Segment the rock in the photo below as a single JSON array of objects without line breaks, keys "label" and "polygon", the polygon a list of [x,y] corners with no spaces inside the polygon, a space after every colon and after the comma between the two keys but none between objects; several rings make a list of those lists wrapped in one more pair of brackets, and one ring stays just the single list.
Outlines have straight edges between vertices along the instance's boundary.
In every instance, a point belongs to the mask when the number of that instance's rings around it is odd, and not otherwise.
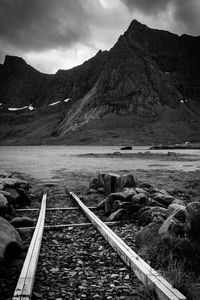
[{"label": "rock", "polygon": [[118,210],[112,213],[109,217],[109,221],[117,221],[122,220],[124,212],[125,212],[125,210],[121,208],[121,209]]},{"label": "rock", "polygon": [[8,198],[11,199],[11,194],[8,192],[4,190],[0,190],[0,194],[4,195],[8,200]]},{"label": "rock", "polygon": [[34,220],[28,217],[15,217],[10,221],[10,225],[11,224],[15,227],[17,228],[22,227],[30,227],[34,226],[35,222]]},{"label": "rock", "polygon": [[130,202],[134,204],[146,205],[148,201],[148,196],[146,194],[142,193],[136,195],[134,195],[131,197]]},{"label": "rock", "polygon": [[154,195],[152,196],[154,200],[157,200],[155,201],[159,202],[164,205],[169,206],[175,198],[172,196],[165,194],[159,192],[159,193],[152,194]]},{"label": "rock", "polygon": [[8,206],[8,202],[6,198],[5,198],[3,194],[0,194],[0,216],[5,218],[7,211]]},{"label": "rock", "polygon": [[4,183],[6,187],[18,188],[22,188],[23,189],[28,190],[29,186],[28,182],[24,180],[18,178],[14,178],[10,177],[12,178],[7,178],[1,179]]},{"label": "rock", "polygon": [[105,205],[105,212],[108,214],[112,212],[114,203],[117,199],[118,200],[122,202],[126,201],[131,198],[132,195],[136,193],[135,192],[133,189],[126,189],[126,190],[122,192],[112,193],[110,194],[108,198],[106,198]]},{"label": "rock", "polygon": [[131,200],[130,199],[133,195],[137,195],[134,189],[127,189],[122,192],[111,193],[109,196],[110,200],[112,201],[116,200],[125,201]]},{"label": "rock", "polygon": [[162,241],[166,242],[170,242],[170,241],[179,237],[183,237],[184,235],[184,227],[186,219],[186,212],[185,208],[179,208],[173,212],[165,221],[162,225],[159,231],[159,235],[160,235]]},{"label": "rock", "polygon": [[150,223],[154,220],[160,218],[160,220],[164,221],[166,219],[167,213],[167,209],[160,207],[156,206],[158,207],[145,207],[141,209],[140,210],[138,216],[138,220],[140,224],[144,224],[146,225]]},{"label": "rock", "polygon": [[196,243],[200,243],[200,206],[200,202],[195,201],[188,204],[185,209],[186,211],[186,218],[185,227],[184,229],[188,237],[192,242]]},{"label": "rock", "polygon": [[158,222],[153,222],[142,228],[136,233],[135,238],[135,244],[140,248],[141,252],[143,255],[147,255],[150,251],[150,250],[158,245],[160,241],[160,236],[159,238],[158,232],[162,223]]},{"label": "rock", "polygon": [[9,193],[10,197],[12,203],[14,203],[19,196],[20,196],[16,189],[14,188],[7,187],[3,190],[8,193]]},{"label": "rock", "polygon": [[21,207],[30,205],[31,201],[31,200],[27,192],[24,190],[20,188],[17,188],[5,187],[5,191],[9,193],[10,193],[11,197],[11,202],[14,206],[15,207]]},{"label": "rock", "polygon": [[14,227],[6,220],[4,218],[0,217],[0,261],[2,261],[3,260],[5,256],[15,256],[15,253],[11,253],[13,252],[11,250],[22,246],[22,241],[18,233]]},{"label": "rock", "polygon": [[151,195],[146,189],[137,187],[136,186],[135,190],[138,194],[142,194],[140,193],[144,194],[148,197],[152,196]]},{"label": "rock", "polygon": [[132,150],[132,147],[130,146],[123,146],[125,147],[121,147],[120,150]]},{"label": "rock", "polygon": [[173,203],[169,205],[167,211],[167,217],[168,217],[176,210],[180,208],[180,209],[184,209],[185,207],[185,206],[175,203]]},{"label": "rock", "polygon": [[170,193],[163,189],[160,189],[159,192],[160,193],[167,196],[172,196]]}]

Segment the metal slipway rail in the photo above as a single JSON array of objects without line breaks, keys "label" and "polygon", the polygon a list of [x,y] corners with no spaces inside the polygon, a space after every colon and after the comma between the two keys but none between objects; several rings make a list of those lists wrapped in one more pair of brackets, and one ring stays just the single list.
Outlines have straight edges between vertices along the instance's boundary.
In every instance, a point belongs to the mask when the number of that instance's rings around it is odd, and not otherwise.
[{"label": "metal slipway rail", "polygon": [[[73,192],[69,192],[70,195],[77,203],[87,217],[123,260],[144,284],[154,289],[157,295],[160,300],[186,300],[186,297],[183,295],[161,276],[142,259],[124,242],[103,222],[87,207],[82,202]],[[18,281],[12,300],[30,300],[32,295],[34,281],[39,255],[43,232],[44,229],[63,228],[79,224],[71,224],[48,226],[44,226],[45,221],[46,203],[47,194],[44,194],[42,200],[41,208],[39,216],[27,255]],[[91,223],[84,223],[79,226],[91,225]],[[111,225],[118,222],[106,222]]]}]

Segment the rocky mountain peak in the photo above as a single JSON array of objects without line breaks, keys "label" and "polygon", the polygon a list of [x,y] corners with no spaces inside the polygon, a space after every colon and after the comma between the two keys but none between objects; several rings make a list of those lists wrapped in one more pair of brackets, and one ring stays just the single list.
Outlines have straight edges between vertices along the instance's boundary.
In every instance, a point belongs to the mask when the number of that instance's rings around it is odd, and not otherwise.
[{"label": "rocky mountain peak", "polygon": [[138,118],[144,123],[148,123],[152,118],[158,119],[167,112],[176,110],[176,115],[183,111],[194,111],[194,116],[200,105],[200,55],[200,37],[181,36],[162,30],[152,29],[134,19],[124,34],[120,36],[116,44],[108,51],[99,50],[96,55],[82,64],[69,70],[60,70],[54,75],[43,74],[28,65],[23,59],[18,57],[6,56],[4,64],[0,69],[0,102],[4,102],[15,107],[31,104],[38,108],[46,106],[50,103],[70,98],[70,102],[56,126],[56,134],[66,136],[70,131],[77,130],[91,121],[100,119],[111,114],[116,119],[126,118],[130,120]]},{"label": "rocky mountain peak", "polygon": [[26,61],[22,58],[17,56],[6,55],[5,58],[3,65],[6,66],[11,66],[16,67],[21,65],[22,66],[27,65]]}]

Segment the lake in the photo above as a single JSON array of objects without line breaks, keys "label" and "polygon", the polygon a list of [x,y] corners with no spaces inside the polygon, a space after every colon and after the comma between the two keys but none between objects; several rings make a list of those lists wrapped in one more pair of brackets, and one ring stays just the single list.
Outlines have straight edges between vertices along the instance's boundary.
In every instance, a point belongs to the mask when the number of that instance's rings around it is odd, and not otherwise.
[{"label": "lake", "polygon": [[[116,172],[121,170],[132,171],[139,169],[143,169],[147,170],[152,169],[164,169],[190,171],[194,171],[200,168],[200,150],[178,150],[175,152],[186,155],[186,159],[174,161],[147,158],[141,157],[137,158],[123,157],[124,154],[131,153],[146,152],[149,147],[133,147],[133,150],[124,151],[120,151],[120,146],[0,146],[0,168],[13,172],[17,171],[31,176],[37,179],[52,179],[58,170],[63,170],[66,172],[85,172],[90,173],[110,170]],[[78,156],[81,154],[86,154],[90,153],[99,154],[107,154],[119,151],[123,154],[120,156],[106,157]],[[151,153],[168,153],[170,150],[151,150]],[[193,161],[189,158],[195,156],[198,160]]]}]

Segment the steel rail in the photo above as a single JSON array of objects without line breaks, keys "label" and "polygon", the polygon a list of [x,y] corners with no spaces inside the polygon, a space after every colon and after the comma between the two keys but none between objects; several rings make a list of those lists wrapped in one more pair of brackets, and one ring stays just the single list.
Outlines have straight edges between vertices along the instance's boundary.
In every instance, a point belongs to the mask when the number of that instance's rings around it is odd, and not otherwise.
[{"label": "steel rail", "polygon": [[80,207],[88,218],[93,224],[97,229],[109,243],[122,259],[131,269],[136,275],[144,284],[153,288],[157,295],[160,300],[186,300],[186,297],[177,290],[178,289],[173,288],[171,284],[160,275],[152,268],[140,257],[136,253],[118,236],[91,211],[85,206],[82,202],[73,192],[68,192],[71,196],[76,202]]},{"label": "steel rail", "polygon": [[13,296],[12,300],[30,300],[32,295],[34,281],[36,269],[40,251],[41,244],[44,227],[45,220],[46,206],[46,202],[47,194],[43,194],[40,212],[34,233],[26,256],[18,282]]}]

